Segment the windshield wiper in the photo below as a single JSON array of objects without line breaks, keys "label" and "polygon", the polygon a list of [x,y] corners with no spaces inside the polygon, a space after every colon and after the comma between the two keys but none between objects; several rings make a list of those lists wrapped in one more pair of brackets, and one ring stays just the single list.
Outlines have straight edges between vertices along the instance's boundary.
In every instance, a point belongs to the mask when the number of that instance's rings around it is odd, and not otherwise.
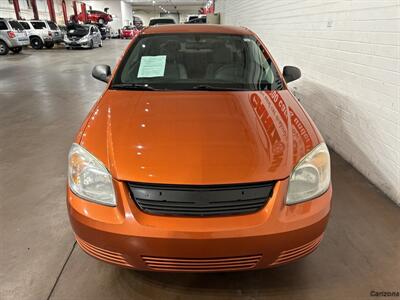
[{"label": "windshield wiper", "polygon": [[228,90],[235,91],[243,91],[247,90],[242,88],[228,87],[221,87],[209,85],[197,85],[190,88],[192,90],[204,90],[219,91],[217,90],[224,91],[230,91]]},{"label": "windshield wiper", "polygon": [[128,83],[123,83],[121,84],[114,84],[110,87],[113,89],[124,90],[142,90],[153,91],[157,91],[161,89],[157,89],[147,84]]}]

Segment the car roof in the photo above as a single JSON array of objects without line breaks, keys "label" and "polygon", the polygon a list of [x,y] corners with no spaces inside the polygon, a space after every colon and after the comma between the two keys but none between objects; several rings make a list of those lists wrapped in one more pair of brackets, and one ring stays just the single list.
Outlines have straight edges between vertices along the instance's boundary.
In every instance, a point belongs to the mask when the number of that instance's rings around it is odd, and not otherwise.
[{"label": "car roof", "polygon": [[156,26],[152,26],[145,28],[141,33],[145,35],[148,34],[153,34],[176,33],[218,33],[227,34],[244,35],[248,35],[253,33],[245,27],[240,27],[223,25],[205,24],[201,26],[194,24],[178,24],[174,25],[170,25]]},{"label": "car roof", "polygon": [[175,20],[173,18],[169,17],[155,17],[153,18],[149,19],[151,20]]}]

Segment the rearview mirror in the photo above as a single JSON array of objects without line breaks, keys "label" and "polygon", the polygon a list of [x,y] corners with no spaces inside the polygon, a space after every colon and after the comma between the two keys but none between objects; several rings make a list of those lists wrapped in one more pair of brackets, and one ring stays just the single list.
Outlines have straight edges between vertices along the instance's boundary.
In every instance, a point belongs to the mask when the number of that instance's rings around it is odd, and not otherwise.
[{"label": "rearview mirror", "polygon": [[93,68],[92,73],[92,75],[94,78],[107,83],[109,82],[111,73],[111,67],[107,65],[97,65]]},{"label": "rearview mirror", "polygon": [[299,68],[292,66],[285,66],[283,69],[283,75],[286,82],[287,83],[299,79],[301,76],[301,72]]}]

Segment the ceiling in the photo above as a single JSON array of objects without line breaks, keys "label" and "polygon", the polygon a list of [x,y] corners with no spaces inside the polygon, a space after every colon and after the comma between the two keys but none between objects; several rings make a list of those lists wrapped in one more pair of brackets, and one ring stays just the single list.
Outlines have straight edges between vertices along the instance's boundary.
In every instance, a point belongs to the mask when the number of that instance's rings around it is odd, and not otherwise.
[{"label": "ceiling", "polygon": [[134,10],[149,10],[159,12],[169,12],[186,11],[190,11],[197,12],[201,7],[206,6],[207,0],[124,0],[127,2],[132,4]]}]

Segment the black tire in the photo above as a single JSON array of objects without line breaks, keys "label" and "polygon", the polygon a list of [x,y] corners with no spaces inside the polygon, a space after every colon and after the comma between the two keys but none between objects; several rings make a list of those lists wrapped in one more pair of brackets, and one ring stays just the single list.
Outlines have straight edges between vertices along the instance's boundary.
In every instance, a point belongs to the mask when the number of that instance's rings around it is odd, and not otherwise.
[{"label": "black tire", "polygon": [[49,49],[53,48],[55,44],[53,43],[55,42],[47,42],[45,45],[46,48]]},{"label": "black tire", "polygon": [[90,42],[90,47],[88,48],[93,49],[94,47],[94,43],[92,39]]},{"label": "black tire", "polygon": [[9,49],[14,53],[20,53],[22,51],[22,47],[14,47]]},{"label": "black tire", "polygon": [[0,55],[7,55],[9,51],[9,49],[6,43],[5,42],[0,40]]},{"label": "black tire", "polygon": [[43,48],[43,44],[42,40],[38,37],[32,37],[31,40],[31,45],[33,49],[38,50],[39,50]]}]

